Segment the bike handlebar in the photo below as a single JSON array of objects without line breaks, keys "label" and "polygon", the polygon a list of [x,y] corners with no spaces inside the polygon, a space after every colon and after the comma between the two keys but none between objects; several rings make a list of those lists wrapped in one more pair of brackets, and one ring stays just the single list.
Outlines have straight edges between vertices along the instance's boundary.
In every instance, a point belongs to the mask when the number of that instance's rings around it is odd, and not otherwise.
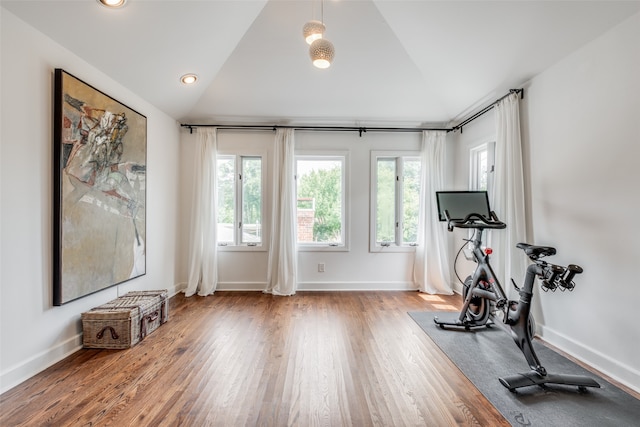
[{"label": "bike handlebar", "polygon": [[506,228],[506,224],[500,221],[494,211],[490,211],[490,219],[478,213],[471,213],[461,220],[455,220],[451,219],[448,210],[443,211],[448,222],[448,230],[453,232],[453,228],[458,228],[491,229],[502,229]]}]

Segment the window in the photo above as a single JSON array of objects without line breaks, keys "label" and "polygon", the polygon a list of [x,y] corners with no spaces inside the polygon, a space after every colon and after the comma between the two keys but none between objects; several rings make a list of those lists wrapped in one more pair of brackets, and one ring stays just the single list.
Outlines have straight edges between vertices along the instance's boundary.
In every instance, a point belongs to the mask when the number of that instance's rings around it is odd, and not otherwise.
[{"label": "window", "polygon": [[300,248],[344,248],[346,244],[345,221],[346,214],[345,203],[345,192],[346,186],[345,171],[346,155],[297,155],[296,161],[297,211],[297,239]]},{"label": "window", "polygon": [[[488,191],[490,198],[492,192],[493,174],[494,170],[495,142],[485,142],[470,149],[469,189],[476,191]],[[484,244],[490,247],[492,239],[492,234],[490,230],[486,232],[484,239]],[[472,230],[469,230],[469,238],[471,239],[473,234]],[[472,256],[467,256],[467,259],[472,259]],[[471,248],[471,242],[468,247]]]},{"label": "window", "polygon": [[491,142],[487,143],[484,143],[475,147],[470,150],[470,176],[469,188],[472,190],[481,190],[488,191],[491,187],[493,175],[494,163],[494,149],[495,143]]},{"label": "window", "polygon": [[262,246],[263,200],[263,177],[262,156],[218,155],[217,161],[218,197],[218,225],[217,229],[218,237],[218,244],[222,246]]},{"label": "window", "polygon": [[372,173],[371,218],[372,217],[370,250],[378,251],[384,248],[402,249],[407,250],[416,245],[417,238],[420,197],[420,185],[421,163],[417,153],[395,153],[373,152],[371,169]]}]

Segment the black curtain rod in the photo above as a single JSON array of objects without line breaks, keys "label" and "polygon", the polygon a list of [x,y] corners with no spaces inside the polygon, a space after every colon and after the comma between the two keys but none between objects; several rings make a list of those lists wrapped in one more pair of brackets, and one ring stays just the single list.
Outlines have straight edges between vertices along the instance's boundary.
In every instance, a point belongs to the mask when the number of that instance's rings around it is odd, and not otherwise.
[{"label": "black curtain rod", "polygon": [[443,131],[450,132],[458,130],[462,131],[463,127],[492,109],[497,103],[514,93],[520,94],[522,100],[524,96],[524,89],[511,89],[508,93],[495,101],[478,112],[463,120],[456,126],[448,128],[426,128],[422,127],[416,128],[394,127],[368,127],[346,126],[300,126],[278,125],[237,125],[193,124],[181,124],[181,126],[189,129],[190,133],[193,133],[193,129],[200,127],[216,127],[220,129],[237,130],[251,129],[252,130],[267,130],[274,131],[279,128],[286,129],[322,131],[358,131],[360,138],[364,132],[419,132],[431,130],[434,131]]},{"label": "black curtain rod", "polygon": [[299,126],[277,125],[223,125],[201,124],[181,124],[182,127],[189,128],[191,134],[194,128],[203,127],[216,127],[220,129],[235,130],[251,129],[252,130],[267,130],[274,131],[279,128],[286,129],[321,131],[358,131],[360,136],[368,131],[373,132],[421,132],[426,130],[443,131],[449,132],[452,128],[414,128],[392,127],[367,127],[345,126]]},{"label": "black curtain rod", "polygon": [[524,89],[520,88],[521,89],[510,89],[510,92],[496,100],[492,103],[469,117],[463,120],[457,125],[450,129],[453,131],[460,130],[461,134],[464,126],[483,115],[487,112],[494,108],[498,103],[507,97],[514,93],[516,94],[520,94],[520,98],[523,99],[524,97]]}]

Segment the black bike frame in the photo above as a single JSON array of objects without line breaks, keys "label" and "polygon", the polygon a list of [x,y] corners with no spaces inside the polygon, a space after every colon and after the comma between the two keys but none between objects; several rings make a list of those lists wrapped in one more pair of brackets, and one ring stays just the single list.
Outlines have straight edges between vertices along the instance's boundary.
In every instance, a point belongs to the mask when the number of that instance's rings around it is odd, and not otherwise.
[{"label": "black bike frame", "polygon": [[[472,284],[469,289],[463,305],[459,319],[462,324],[465,320],[467,311],[473,297],[480,297],[491,301],[499,307],[502,303],[506,303],[506,295],[489,262],[489,255],[484,252],[481,247],[482,241],[483,228],[477,228],[472,241],[474,258],[477,264],[476,268],[472,276]],[[491,289],[487,290],[479,288],[481,282],[487,282]]]},{"label": "black bike frame", "polygon": [[[459,323],[464,324],[469,306],[474,297],[479,297],[491,302],[489,318],[495,318],[494,313],[496,309],[504,312],[503,324],[511,326],[511,335],[517,345],[523,353],[530,367],[542,375],[546,375],[546,371],[541,365],[532,346],[528,323],[536,275],[542,273],[541,267],[536,264],[532,264],[528,267],[524,285],[519,291],[520,298],[518,304],[513,307],[508,303],[507,297],[489,262],[489,255],[485,253],[481,247],[484,228],[477,228],[472,241],[473,247],[473,253],[477,266],[472,276],[472,281],[459,316]],[[489,289],[481,289],[484,283],[488,284]]]},{"label": "black bike frame", "polygon": [[537,275],[542,275],[542,267],[537,264],[530,264],[527,268],[524,284],[519,291],[519,301],[515,308],[507,307],[505,314],[505,322],[511,326],[511,334],[516,344],[521,350],[531,369],[543,376],[547,374],[545,369],[541,364],[533,348],[531,341],[531,336],[528,325],[528,320],[530,313],[533,294],[533,289]]},{"label": "black bike frame", "polygon": [[[555,248],[544,246],[537,246],[521,243],[515,245],[524,251],[534,263],[528,265],[522,288],[513,283],[519,294],[519,301],[509,301],[489,262],[489,255],[482,248],[482,234],[485,229],[501,229],[506,227],[492,211],[489,218],[476,213],[471,213],[461,220],[452,220],[445,208],[444,213],[448,223],[448,230],[452,232],[454,228],[475,229],[474,237],[468,241],[472,243],[474,260],[477,264],[468,284],[468,279],[463,283],[466,294],[458,319],[449,321],[434,317],[435,323],[441,327],[463,327],[467,330],[477,327],[487,327],[496,324],[508,331],[529,365],[531,372],[498,378],[500,382],[511,391],[524,386],[553,384],[576,385],[582,392],[588,387],[601,387],[597,382],[587,376],[556,374],[548,374],[539,361],[532,344],[533,320],[530,314],[536,276],[543,279],[543,290],[554,290],[559,287],[563,290],[573,290],[574,286],[572,279],[575,275],[582,273],[582,268],[576,265],[564,267],[540,261],[541,257],[556,254]],[[480,316],[474,319],[475,313],[470,313],[470,306],[474,298],[481,301]],[[502,322],[495,322],[497,311],[503,312]]]}]

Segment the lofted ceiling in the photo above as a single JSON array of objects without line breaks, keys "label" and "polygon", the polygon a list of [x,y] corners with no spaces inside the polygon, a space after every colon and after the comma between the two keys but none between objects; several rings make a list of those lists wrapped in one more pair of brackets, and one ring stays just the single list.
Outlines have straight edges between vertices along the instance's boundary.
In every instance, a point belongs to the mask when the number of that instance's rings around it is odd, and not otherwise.
[{"label": "lofted ceiling", "polygon": [[[123,9],[108,10],[93,0],[2,0],[3,7],[181,123],[211,123],[393,125],[416,126],[452,122],[504,94],[510,88],[518,86],[640,10],[640,1],[510,1],[324,0],[325,37],[335,45],[336,56],[331,68],[321,70],[312,66],[301,28],[308,19],[321,19],[321,0],[129,0]],[[192,86],[183,86],[178,78],[185,73],[196,73],[200,80]],[[77,76],[91,83],[90,76]]]}]

